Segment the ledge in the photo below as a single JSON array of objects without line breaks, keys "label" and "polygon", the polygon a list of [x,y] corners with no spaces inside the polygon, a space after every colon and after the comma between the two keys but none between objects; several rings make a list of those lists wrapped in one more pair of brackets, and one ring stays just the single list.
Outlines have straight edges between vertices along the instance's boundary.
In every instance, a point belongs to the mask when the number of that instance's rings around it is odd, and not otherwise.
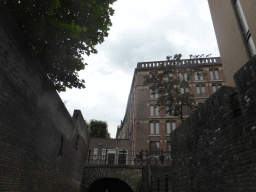
[{"label": "ledge", "polygon": [[136,169],[141,169],[144,167],[141,165],[116,165],[100,164],[86,164],[84,168],[121,168]]}]

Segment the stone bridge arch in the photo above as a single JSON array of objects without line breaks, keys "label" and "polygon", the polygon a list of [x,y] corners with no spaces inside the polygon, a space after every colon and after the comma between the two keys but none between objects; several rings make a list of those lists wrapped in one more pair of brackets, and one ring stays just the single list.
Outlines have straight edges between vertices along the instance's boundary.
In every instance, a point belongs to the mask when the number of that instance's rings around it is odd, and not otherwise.
[{"label": "stone bridge arch", "polygon": [[[124,187],[126,184],[128,185],[127,192],[129,191],[129,187],[132,191],[130,192],[138,192],[139,188],[143,187],[144,183],[143,182],[143,174],[146,174],[143,172],[143,168],[142,166],[120,165],[86,165],[84,170],[84,174],[82,190],[83,192],[87,192],[90,188],[94,188],[96,182],[96,184],[97,184],[101,183],[103,187],[105,182],[107,182],[112,183],[115,179],[115,181],[121,183]],[[123,188],[116,188],[120,191],[121,191],[125,192]],[[104,190],[104,187],[101,189]]]},{"label": "stone bridge arch", "polygon": [[133,191],[129,185],[125,182],[119,179],[115,178],[102,178],[93,182],[90,186],[87,191],[90,192],[107,192],[105,191],[112,192],[121,192],[119,191],[126,192],[133,192]]}]

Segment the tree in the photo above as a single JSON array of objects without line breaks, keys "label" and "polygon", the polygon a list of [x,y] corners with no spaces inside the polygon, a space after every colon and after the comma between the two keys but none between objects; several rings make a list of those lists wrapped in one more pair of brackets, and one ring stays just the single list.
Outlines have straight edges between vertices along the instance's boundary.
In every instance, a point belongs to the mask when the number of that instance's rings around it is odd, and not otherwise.
[{"label": "tree", "polygon": [[91,134],[91,137],[108,138],[110,138],[110,133],[108,131],[108,126],[106,122],[105,121],[97,120],[93,120],[95,119],[91,120],[88,126],[89,126],[89,130]]},{"label": "tree", "polygon": [[110,18],[114,14],[114,10],[109,6],[117,0],[3,0],[16,20],[20,28],[24,33],[27,40],[27,46],[31,47],[37,55],[45,70],[49,78],[53,81],[54,85],[58,91],[65,91],[66,87],[85,88],[84,81],[78,78],[78,71],[83,70],[87,64],[83,62],[82,56],[85,52],[88,56],[92,53],[97,53],[95,45],[104,41],[104,37],[107,37],[109,28],[112,24]]},{"label": "tree", "polygon": [[[180,116],[182,123],[183,121],[182,106],[187,106],[192,110],[196,107],[195,102],[194,95],[190,93],[190,89],[189,82],[194,74],[195,72],[199,76],[203,74],[203,70],[198,66],[177,65],[178,66],[160,64],[160,66],[155,68],[150,74],[151,75],[144,76],[144,85],[149,85],[149,89],[152,90],[151,94],[153,95],[158,92],[159,96],[155,107],[162,107],[159,109],[166,109],[166,112],[175,116]],[[168,61],[173,60],[178,63],[180,62],[181,54],[175,54],[173,59],[171,55],[166,57]]]}]

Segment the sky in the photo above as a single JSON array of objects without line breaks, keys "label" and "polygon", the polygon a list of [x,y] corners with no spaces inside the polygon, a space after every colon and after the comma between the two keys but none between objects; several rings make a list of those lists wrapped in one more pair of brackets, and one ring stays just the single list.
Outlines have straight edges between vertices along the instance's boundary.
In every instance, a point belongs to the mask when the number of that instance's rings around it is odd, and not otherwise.
[{"label": "sky", "polygon": [[98,53],[89,56],[85,55],[84,60],[88,64],[83,71],[79,72],[79,77],[85,80],[85,89],[68,89],[60,95],[72,117],[74,109],[80,109],[84,118],[88,123],[92,119],[106,121],[108,125],[108,129],[112,138],[116,138],[116,133],[117,127],[124,118],[127,102],[134,72],[138,62],[157,61],[161,61],[166,60],[166,56],[181,53],[183,59],[188,59],[190,54],[196,55],[209,54],[213,57],[218,57],[220,56],[207,0],[117,0],[112,6],[116,13],[111,17],[112,26],[110,27],[109,36],[105,38],[104,42],[96,46]]}]

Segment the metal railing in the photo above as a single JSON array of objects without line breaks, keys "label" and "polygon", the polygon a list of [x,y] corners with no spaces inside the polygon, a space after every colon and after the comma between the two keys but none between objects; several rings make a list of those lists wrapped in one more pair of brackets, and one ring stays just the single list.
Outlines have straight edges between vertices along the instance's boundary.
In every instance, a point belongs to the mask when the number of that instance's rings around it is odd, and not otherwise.
[{"label": "metal railing", "polygon": [[134,152],[135,154],[134,155],[132,151],[130,151],[123,149],[122,150],[118,149],[115,150],[111,149],[97,150],[97,153],[95,153],[90,149],[89,148],[86,164],[102,164],[123,165],[147,165],[166,166],[170,166],[171,164],[171,158],[170,151],[165,151],[161,150],[155,151],[142,150],[140,151]]},{"label": "metal railing", "polygon": [[160,61],[144,62],[140,62],[137,64],[137,68],[144,68],[155,67],[159,67],[160,65],[169,66],[190,66],[197,65],[217,64],[221,64],[221,62],[220,57],[213,57],[209,58],[204,58],[188,59],[180,60]]}]

